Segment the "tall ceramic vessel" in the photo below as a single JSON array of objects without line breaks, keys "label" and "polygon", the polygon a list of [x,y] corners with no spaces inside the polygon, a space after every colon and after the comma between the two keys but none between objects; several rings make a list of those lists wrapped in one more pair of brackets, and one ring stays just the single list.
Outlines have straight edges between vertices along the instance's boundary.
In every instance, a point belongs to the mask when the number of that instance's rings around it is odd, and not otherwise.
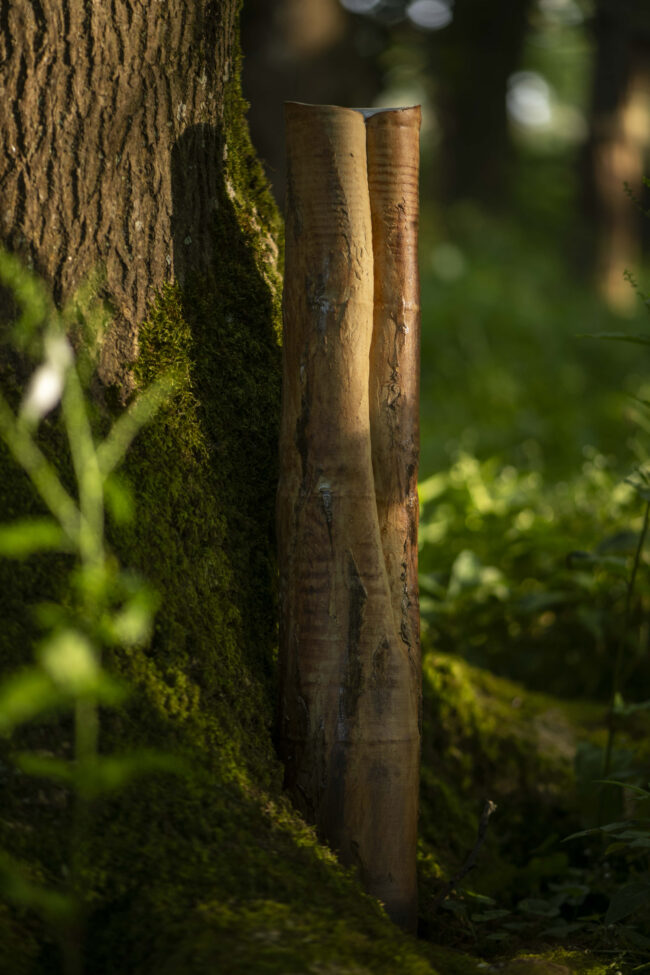
[{"label": "tall ceramic vessel", "polygon": [[281,689],[279,741],[291,798],[345,864],[357,866],[365,889],[382,900],[393,919],[407,929],[415,928],[417,912],[415,863],[418,801],[420,668],[417,587],[417,505],[419,326],[417,260],[419,108],[371,111],[291,103],[286,106],[288,178],[284,304],[284,373],[278,520],[281,591]]}]

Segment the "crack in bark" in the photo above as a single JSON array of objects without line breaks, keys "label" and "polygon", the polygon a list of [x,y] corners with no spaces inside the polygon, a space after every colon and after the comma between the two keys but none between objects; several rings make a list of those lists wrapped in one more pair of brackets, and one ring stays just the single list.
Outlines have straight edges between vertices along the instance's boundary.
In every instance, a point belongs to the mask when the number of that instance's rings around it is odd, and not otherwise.
[{"label": "crack in bark", "polygon": [[339,697],[339,737],[343,739],[347,737],[350,720],[355,718],[364,683],[362,662],[359,650],[368,594],[352,552],[347,552],[347,585],[349,597],[347,639],[344,653],[343,672]]}]

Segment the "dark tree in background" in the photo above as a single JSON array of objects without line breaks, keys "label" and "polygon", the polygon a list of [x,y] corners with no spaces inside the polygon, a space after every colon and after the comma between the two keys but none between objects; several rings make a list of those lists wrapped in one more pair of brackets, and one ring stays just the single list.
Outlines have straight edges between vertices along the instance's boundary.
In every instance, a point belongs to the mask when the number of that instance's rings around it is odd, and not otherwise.
[{"label": "dark tree in background", "polygon": [[285,182],[283,101],[290,100],[318,104],[360,106],[372,104],[381,86],[381,70],[375,58],[364,55],[379,51],[383,43],[380,26],[362,18],[352,16],[335,0],[246,0],[242,14],[242,45],[245,53],[244,72],[244,93],[250,102],[249,121],[255,145],[265,164],[279,203],[283,202]]},{"label": "dark tree in background", "polygon": [[504,0],[498,3],[486,3],[481,0],[459,0],[454,6],[453,20],[445,31],[431,33],[429,43],[429,69],[435,81],[442,133],[441,148],[441,189],[444,199],[451,201],[464,198],[474,199],[490,207],[499,207],[507,197],[511,177],[512,146],[506,109],[507,78],[519,67],[533,0]]},{"label": "dark tree in background", "polygon": [[588,138],[584,154],[584,213],[592,231],[590,259],[602,294],[612,305],[626,309],[634,299],[633,292],[623,278],[623,269],[638,262],[643,228],[641,216],[623,193],[623,184],[627,182],[634,195],[640,195],[643,175],[648,171],[648,150],[650,143],[650,6],[637,0],[598,0],[591,25],[595,48]]}]

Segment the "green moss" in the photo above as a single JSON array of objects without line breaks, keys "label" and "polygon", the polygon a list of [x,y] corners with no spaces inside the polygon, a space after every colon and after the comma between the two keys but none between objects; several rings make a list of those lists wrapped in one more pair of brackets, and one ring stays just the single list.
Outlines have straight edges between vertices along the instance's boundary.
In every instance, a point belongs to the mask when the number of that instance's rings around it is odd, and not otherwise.
[{"label": "green moss", "polygon": [[595,958],[586,952],[570,951],[562,949],[556,949],[538,953],[522,953],[499,969],[506,975],[570,975],[574,973],[578,975],[610,975],[618,969],[618,965],[604,962]]},{"label": "green moss", "polygon": [[[576,728],[555,700],[524,692],[520,686],[473,667],[459,659],[440,654],[429,654],[424,657],[424,714],[422,791],[421,795],[423,855],[431,857],[439,850],[438,873],[455,872],[475,843],[478,819],[487,798],[497,803],[498,809],[491,821],[487,851],[494,851],[500,835],[509,835],[509,854],[514,860],[521,852],[516,846],[517,842],[534,849],[546,836],[534,833],[536,825],[545,830],[550,819],[560,827],[563,817],[572,816],[575,807],[572,764],[576,745]],[[502,885],[511,872],[505,863],[500,863]],[[442,766],[439,755],[446,756]]]},{"label": "green moss", "polygon": [[[573,766],[577,745],[592,736],[590,728],[602,714],[602,709],[529,693],[520,686],[447,655],[430,653],[424,656],[424,712],[419,859],[421,931],[434,941],[484,953],[490,959],[501,945],[516,942],[517,935],[507,931],[507,941],[496,943],[485,938],[495,927],[471,922],[472,915],[494,908],[517,912],[518,901],[526,897],[546,897],[549,882],[562,882],[568,875],[570,848],[561,840],[582,826]],[[458,881],[452,895],[436,910],[436,900],[451,878],[457,877],[476,843],[479,818],[487,798],[497,803],[474,869]],[[506,919],[516,922],[521,914]]]}]

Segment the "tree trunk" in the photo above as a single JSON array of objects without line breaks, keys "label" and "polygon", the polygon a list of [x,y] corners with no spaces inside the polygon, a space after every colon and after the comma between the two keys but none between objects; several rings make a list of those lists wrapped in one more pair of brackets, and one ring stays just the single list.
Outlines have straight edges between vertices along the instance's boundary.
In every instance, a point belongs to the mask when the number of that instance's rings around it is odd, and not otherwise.
[{"label": "tree trunk", "polygon": [[[291,104],[287,106],[288,188],[284,305],[284,374],[278,521],[281,585],[281,695],[280,740],[288,788],[294,801],[346,864],[357,866],[366,889],[384,901],[393,919],[413,930],[417,915],[415,865],[419,747],[417,632],[412,530],[406,539],[402,533],[414,525],[412,489],[417,457],[417,385],[409,390],[403,381],[415,378],[416,362],[403,354],[404,337],[417,343],[417,278],[403,287],[404,264],[412,273],[417,207],[413,177],[417,172],[418,109],[383,113],[368,121],[368,146],[363,114],[353,110]],[[373,316],[374,279],[382,273],[396,294],[381,293]],[[373,460],[387,472],[375,482]],[[373,340],[373,326],[390,334]]]},{"label": "tree trunk", "polygon": [[584,177],[583,218],[587,217],[589,236],[585,243],[599,291],[612,308],[624,313],[635,308],[636,296],[623,275],[626,268],[632,269],[639,264],[641,253],[642,218],[623,190],[625,182],[636,196],[640,196],[650,142],[650,12],[627,0],[613,3],[608,0],[599,0],[593,22],[595,49],[589,136],[583,157]]},{"label": "tree trunk", "polygon": [[[278,273],[275,264],[279,219],[249,139],[239,81],[238,0],[180,0],[179,4],[68,0],[0,0],[0,244],[21,255],[44,275],[60,303],[99,265],[105,268],[104,292],[116,316],[103,350],[100,376],[126,397],[133,383],[142,388],[173,367],[177,378],[174,400],[140,433],[125,461],[137,515],[128,525],[107,520],[110,546],[123,566],[142,573],[161,597],[153,637],[145,646],[106,648],[105,664],[132,689],[124,710],[101,713],[101,752],[148,748],[187,755],[186,777],[149,776],[94,807],[93,835],[78,845],[66,795],[54,784],[22,774],[3,776],[0,846],[26,865],[26,876],[59,885],[72,847],[81,860],[87,911],[87,972],[213,972],[224,943],[224,930],[204,906],[249,898],[251,889],[266,889],[288,847],[273,844],[261,859],[253,823],[269,825],[262,810],[282,781],[269,733],[275,711],[276,589],[273,531],[280,382]],[[72,601],[66,558],[43,557],[21,562],[0,561],[0,672],[22,669],[41,635],[32,605]],[[0,944],[17,945],[11,972],[60,968],[49,926],[23,909],[12,913],[0,897]],[[0,522],[43,511],[25,479],[0,446]],[[7,351],[5,323],[13,308],[0,292],[0,384],[15,404],[23,375],[33,367]],[[29,727],[29,745],[68,760],[68,715],[43,727]],[[38,431],[43,449],[72,486],[55,410]],[[119,406],[114,391],[95,381],[101,425]],[[0,741],[2,768],[15,745]]]},{"label": "tree trunk", "polygon": [[[0,243],[24,257],[50,284],[59,303],[73,292],[90,271],[102,266],[106,276],[106,295],[115,309],[115,324],[103,350],[101,375],[104,382],[130,386],[128,364],[137,356],[137,328],[162,285],[182,275],[184,267],[202,268],[213,259],[209,242],[223,166],[224,93],[233,65],[238,0],[185,0],[155,7],[132,0],[98,3],[75,0],[17,0],[0,8],[0,133],[4,150],[0,158]],[[176,178],[187,166],[195,168],[193,178]]]},{"label": "tree trunk", "polygon": [[457,0],[451,25],[438,36],[434,31],[429,41],[431,70],[436,81],[438,106],[441,114],[442,144],[441,148],[442,190],[444,200],[475,199],[491,207],[499,207],[507,203],[512,149],[506,107],[507,79],[519,66],[532,0],[502,0],[498,3],[486,3],[481,0]]}]

